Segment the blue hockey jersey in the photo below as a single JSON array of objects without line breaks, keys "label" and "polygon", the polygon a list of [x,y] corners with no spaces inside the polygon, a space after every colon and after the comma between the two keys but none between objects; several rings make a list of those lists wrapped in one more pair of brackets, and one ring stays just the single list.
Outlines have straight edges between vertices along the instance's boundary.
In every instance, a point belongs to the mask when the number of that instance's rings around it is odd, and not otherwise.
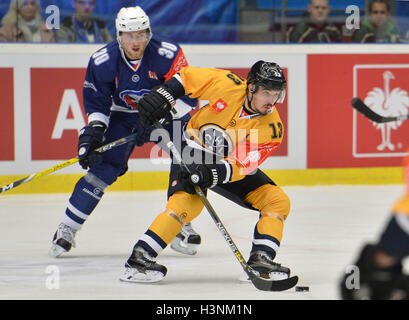
[{"label": "blue hockey jersey", "polygon": [[[130,62],[116,40],[111,42],[93,54],[89,61],[83,90],[84,106],[89,122],[96,120],[101,121],[108,125],[111,111],[130,113],[138,113],[137,104],[144,94],[149,93],[152,88],[163,83],[170,78],[182,68],[187,65],[187,61],[181,48],[175,43],[159,36],[153,35],[139,64],[135,68]],[[177,112],[176,118],[182,117],[196,106],[197,100],[185,96],[177,101],[175,108]]]}]

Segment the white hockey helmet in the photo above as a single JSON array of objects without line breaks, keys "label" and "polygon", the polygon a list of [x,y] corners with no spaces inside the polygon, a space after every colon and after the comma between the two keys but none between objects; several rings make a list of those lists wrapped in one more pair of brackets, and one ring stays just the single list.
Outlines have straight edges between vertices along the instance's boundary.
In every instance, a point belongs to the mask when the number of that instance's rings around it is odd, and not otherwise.
[{"label": "white hockey helmet", "polygon": [[135,6],[136,7],[121,8],[117,15],[116,22],[115,20],[117,37],[119,36],[119,32],[128,32],[144,30],[149,29],[148,31],[150,32],[150,23],[149,18],[142,8]]}]

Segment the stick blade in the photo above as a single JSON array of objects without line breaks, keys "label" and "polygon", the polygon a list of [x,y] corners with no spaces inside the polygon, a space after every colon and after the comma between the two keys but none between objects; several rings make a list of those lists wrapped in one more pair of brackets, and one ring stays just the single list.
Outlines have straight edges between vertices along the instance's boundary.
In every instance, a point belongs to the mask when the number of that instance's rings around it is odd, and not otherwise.
[{"label": "stick blade", "polygon": [[356,97],[351,100],[351,102],[352,106],[359,112],[366,117],[371,120],[378,123],[381,123],[390,121],[390,119],[388,118],[383,117],[380,115],[371,110],[360,98]]},{"label": "stick blade", "polygon": [[250,279],[254,286],[258,289],[264,291],[284,291],[290,289],[295,286],[298,282],[298,276],[294,276],[287,279],[279,280],[270,280],[259,277],[253,274],[249,274]]}]

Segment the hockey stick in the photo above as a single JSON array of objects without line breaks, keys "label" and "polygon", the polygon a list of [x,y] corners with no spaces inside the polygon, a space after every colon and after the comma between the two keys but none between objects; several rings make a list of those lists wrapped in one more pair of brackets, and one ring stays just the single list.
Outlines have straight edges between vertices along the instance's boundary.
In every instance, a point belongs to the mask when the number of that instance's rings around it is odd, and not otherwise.
[{"label": "hockey stick", "polygon": [[[256,274],[254,270],[248,265],[226,229],[212,206],[203,191],[199,186],[194,186],[195,190],[201,200],[224,238],[250,280],[257,289],[265,291],[282,291],[287,290],[293,287],[297,284],[298,280],[297,276],[282,280],[270,280],[263,278]],[[180,154],[172,141],[168,137],[166,144],[177,161],[178,163],[190,173],[189,169],[183,161]],[[158,129],[164,129],[160,123],[155,123],[155,127]]]},{"label": "hockey stick", "polygon": [[[78,162],[79,162],[79,158],[77,157],[65,161],[54,166],[26,177],[0,188],[0,194],[4,192],[8,191],[23,184],[27,183],[33,180],[49,174],[69,166]],[[114,141],[95,149],[95,151],[101,152],[105,152],[113,148],[133,141],[136,137],[137,133],[135,133],[128,136],[119,139]]]},{"label": "hockey stick", "polygon": [[382,123],[396,121],[405,120],[409,119],[409,115],[402,115],[394,117],[385,117],[376,113],[371,109],[360,99],[356,97],[352,99],[351,103],[354,108],[366,117],[371,120],[378,123]]}]

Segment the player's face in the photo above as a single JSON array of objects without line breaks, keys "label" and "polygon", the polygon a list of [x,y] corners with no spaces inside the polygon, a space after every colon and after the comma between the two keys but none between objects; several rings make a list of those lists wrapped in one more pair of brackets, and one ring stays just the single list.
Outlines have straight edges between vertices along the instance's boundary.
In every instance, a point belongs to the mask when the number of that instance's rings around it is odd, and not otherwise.
[{"label": "player's face", "polygon": [[[253,94],[253,97],[251,101],[251,106],[249,106],[250,109],[254,111],[264,115],[270,113],[274,105],[277,101],[279,98],[281,93],[280,91],[272,90],[268,90],[264,88],[260,87],[259,87],[257,91]],[[249,87],[250,91],[252,89],[252,85],[250,85]]]},{"label": "player's face", "polygon": [[145,30],[141,30],[143,31],[124,32],[120,35],[121,43],[126,55],[130,59],[141,59],[144,51],[149,39],[149,33]]},{"label": "player's face", "polygon": [[372,6],[372,10],[370,14],[370,18],[371,22],[374,26],[379,26],[384,25],[387,21],[388,17],[388,13],[386,4],[382,3],[373,3]]},{"label": "player's face", "polygon": [[308,7],[308,11],[310,15],[311,20],[317,23],[322,23],[326,21],[330,10],[328,2],[328,0],[313,0]]},{"label": "player's face", "polygon": [[20,13],[23,18],[28,21],[32,20],[35,16],[36,10],[36,1],[34,0],[24,0],[21,7],[19,10]]}]

